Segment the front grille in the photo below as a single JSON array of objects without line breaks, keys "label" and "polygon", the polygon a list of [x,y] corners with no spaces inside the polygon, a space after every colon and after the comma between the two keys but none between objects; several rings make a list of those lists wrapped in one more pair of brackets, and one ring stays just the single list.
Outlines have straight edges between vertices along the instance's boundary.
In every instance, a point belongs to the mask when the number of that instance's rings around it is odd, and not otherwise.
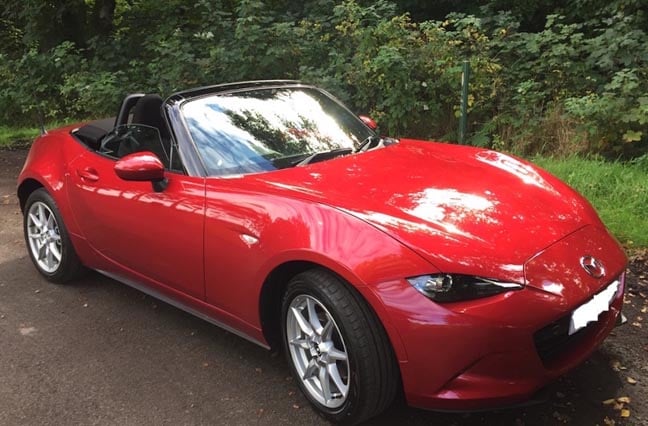
[{"label": "front grille", "polygon": [[[609,310],[601,313],[596,321],[591,322],[586,326],[570,336],[569,330],[572,314],[571,312],[534,333],[534,342],[538,355],[545,365],[550,364],[565,354],[587,335],[606,321],[611,311]],[[620,282],[619,291],[623,291],[624,285],[624,276],[623,274],[616,279]]]},{"label": "front grille", "polygon": [[592,327],[599,322],[594,322],[589,324],[585,327],[571,335],[568,334],[571,317],[571,313],[551,323],[534,334],[534,342],[539,356],[545,365],[549,364],[557,359],[582,339]]}]

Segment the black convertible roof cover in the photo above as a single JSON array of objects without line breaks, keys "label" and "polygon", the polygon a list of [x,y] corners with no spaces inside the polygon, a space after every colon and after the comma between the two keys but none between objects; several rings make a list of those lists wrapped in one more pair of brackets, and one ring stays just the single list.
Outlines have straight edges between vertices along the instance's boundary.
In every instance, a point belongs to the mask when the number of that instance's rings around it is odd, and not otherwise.
[{"label": "black convertible roof cover", "polygon": [[72,131],[71,133],[92,149],[95,150],[99,149],[101,139],[114,128],[115,118],[115,117],[92,121],[77,129]]}]

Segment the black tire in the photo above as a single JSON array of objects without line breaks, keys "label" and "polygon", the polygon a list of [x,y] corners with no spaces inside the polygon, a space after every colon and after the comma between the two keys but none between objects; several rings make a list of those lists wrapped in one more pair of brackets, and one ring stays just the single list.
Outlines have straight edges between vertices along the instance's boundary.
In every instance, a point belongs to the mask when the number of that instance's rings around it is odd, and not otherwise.
[{"label": "black tire", "polygon": [[[75,279],[82,275],[85,269],[79,259],[70,240],[68,233],[57,206],[54,200],[43,187],[32,192],[27,199],[24,210],[23,223],[24,237],[30,257],[36,268],[48,281],[59,284],[65,283]],[[36,258],[30,245],[28,218],[30,210],[37,203],[41,203],[47,206],[53,215],[56,222],[58,234],[60,237],[60,254],[61,258],[57,266],[54,270],[48,271],[41,266]]]},{"label": "black tire", "polygon": [[[357,291],[330,272],[320,269],[313,269],[297,275],[289,282],[282,304],[282,332],[284,349],[293,376],[304,394],[320,415],[333,423],[356,424],[382,413],[392,402],[400,385],[400,378],[396,361],[390,342],[382,325],[374,313]],[[348,362],[348,391],[345,402],[339,407],[330,408],[317,401],[307,388],[299,374],[290,352],[287,324],[289,310],[292,303],[305,296],[312,298],[321,304],[332,317],[345,346]]]}]

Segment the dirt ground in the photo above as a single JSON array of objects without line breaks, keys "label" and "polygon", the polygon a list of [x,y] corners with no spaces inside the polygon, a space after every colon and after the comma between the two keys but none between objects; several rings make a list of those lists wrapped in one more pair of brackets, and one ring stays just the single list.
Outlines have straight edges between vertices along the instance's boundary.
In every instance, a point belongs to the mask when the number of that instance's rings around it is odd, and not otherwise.
[{"label": "dirt ground", "polygon": [[[172,307],[95,273],[73,285],[57,286],[45,282],[31,265],[22,239],[21,218],[15,195],[15,182],[27,151],[0,151],[0,424],[14,425],[107,424],[133,425],[162,424],[322,424],[291,381],[283,359]],[[370,425],[558,425],[648,425],[648,251],[631,255],[624,312],[629,323],[616,329],[590,360],[549,387],[549,401],[529,407],[483,413],[461,414],[443,414],[411,409],[398,402]]]}]

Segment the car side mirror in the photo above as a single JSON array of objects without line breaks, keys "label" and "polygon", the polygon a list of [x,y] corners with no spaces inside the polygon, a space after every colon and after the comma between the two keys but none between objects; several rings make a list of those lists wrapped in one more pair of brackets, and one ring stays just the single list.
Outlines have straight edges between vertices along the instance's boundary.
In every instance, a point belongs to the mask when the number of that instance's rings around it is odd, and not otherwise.
[{"label": "car side mirror", "polygon": [[166,186],[165,171],[164,166],[158,157],[150,151],[143,151],[129,154],[118,160],[115,164],[114,169],[118,177],[127,181],[148,181],[152,182],[155,192],[161,192]]},{"label": "car side mirror", "polygon": [[371,129],[375,131],[378,127],[378,125],[375,120],[374,120],[368,116],[364,115],[359,115],[360,120]]}]

